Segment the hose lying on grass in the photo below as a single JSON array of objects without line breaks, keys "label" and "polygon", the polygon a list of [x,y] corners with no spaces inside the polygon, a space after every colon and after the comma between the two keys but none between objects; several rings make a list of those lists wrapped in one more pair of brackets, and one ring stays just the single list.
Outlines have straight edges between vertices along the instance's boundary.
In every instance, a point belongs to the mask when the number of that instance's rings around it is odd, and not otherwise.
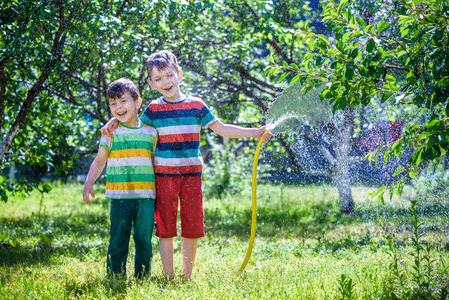
[{"label": "hose lying on grass", "polygon": [[250,240],[247,251],[246,255],[242,264],[236,275],[239,276],[241,272],[245,269],[251,255],[254,243],[256,227],[257,215],[257,172],[258,160],[261,146],[263,142],[263,135],[267,132],[267,129],[259,140],[255,153],[253,162],[252,177],[252,218],[251,231]]}]

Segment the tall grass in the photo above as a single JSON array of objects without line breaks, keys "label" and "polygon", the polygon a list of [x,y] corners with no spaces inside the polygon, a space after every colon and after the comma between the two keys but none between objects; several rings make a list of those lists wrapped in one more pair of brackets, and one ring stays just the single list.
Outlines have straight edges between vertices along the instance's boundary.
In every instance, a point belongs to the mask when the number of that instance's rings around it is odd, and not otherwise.
[{"label": "tall grass", "polygon": [[[251,200],[248,192],[218,200],[205,200],[205,222],[207,235],[200,240],[192,282],[164,279],[158,248],[158,240],[153,238],[154,252],[151,277],[137,283],[133,278],[133,242],[128,263],[128,277],[124,280],[111,282],[106,278],[105,263],[109,229],[109,201],[99,196],[90,207],[84,204],[81,197],[82,186],[75,184],[56,184],[53,190],[42,198],[37,192],[24,200],[12,199],[0,205],[0,299],[71,299],[75,298],[98,299],[395,299],[427,298],[444,299],[449,280],[448,199],[413,204],[408,200],[412,195],[381,204],[365,198],[373,189],[356,186],[353,190],[357,211],[352,217],[339,214],[338,192],[331,186],[309,186],[261,185],[258,192],[258,221],[255,245],[251,259],[239,278],[235,275],[245,255],[249,239],[251,220]],[[175,268],[179,274],[181,270],[181,238],[175,238]],[[104,188],[96,186],[96,195],[102,195]]]}]

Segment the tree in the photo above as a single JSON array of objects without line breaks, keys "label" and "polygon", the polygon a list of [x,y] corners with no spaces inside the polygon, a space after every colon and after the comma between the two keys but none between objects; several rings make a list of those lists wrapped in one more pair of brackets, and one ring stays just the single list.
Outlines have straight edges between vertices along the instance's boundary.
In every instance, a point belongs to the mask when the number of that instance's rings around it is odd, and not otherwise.
[{"label": "tree", "polygon": [[[20,3],[13,1],[1,7],[2,25],[1,47],[2,55],[0,72],[1,88],[0,107],[2,111],[1,133],[2,149],[0,157],[2,169],[10,164],[36,166],[39,172],[37,179],[46,174],[66,175],[72,164],[72,159],[78,155],[96,152],[97,128],[110,117],[104,94],[108,82],[123,75],[135,81],[146,98],[154,95],[147,86],[144,62],[150,53],[162,48],[172,50],[177,54],[186,73],[187,89],[204,98],[221,118],[240,124],[254,125],[261,122],[269,103],[280,89],[269,83],[262,74],[266,61],[266,45],[278,55],[290,59],[294,47],[285,52],[279,47],[278,42],[286,43],[298,25],[291,20],[309,14],[309,9],[301,10],[295,1],[285,1],[277,6],[283,13],[282,18],[267,8],[267,1],[255,1],[251,5],[244,1],[191,1],[187,4],[182,1],[157,2],[147,1],[100,2],[96,1],[37,1],[27,0]],[[27,191],[39,183],[27,180],[17,183],[8,183],[2,180],[2,199],[6,200],[6,190],[13,192]],[[288,143],[280,137],[281,142],[288,148]],[[288,38],[283,35],[284,30],[290,32]]]},{"label": "tree", "polygon": [[[402,174],[400,180],[390,186],[389,193],[391,198],[395,192],[400,194],[408,176],[414,177],[420,169],[420,163],[424,160],[438,159],[446,153],[448,144],[448,115],[449,57],[448,53],[449,41],[448,25],[449,19],[449,1],[403,1],[400,5],[387,2],[387,7],[380,10],[385,18],[376,24],[368,23],[354,12],[353,5],[348,5],[348,0],[342,0],[338,5],[331,0],[322,12],[323,22],[327,22],[327,28],[335,35],[335,42],[325,36],[317,34],[308,29],[296,31],[303,47],[308,47],[311,52],[303,57],[300,65],[274,66],[272,70],[294,75],[291,83],[298,81],[304,84],[306,90],[318,85],[327,84],[321,95],[322,100],[331,102],[334,111],[366,105],[374,98],[397,107],[413,106],[417,110],[429,109],[432,113],[430,119],[424,124],[409,124],[402,138],[387,147],[384,154],[385,162],[394,155],[400,157],[405,149],[411,148],[414,153],[409,160],[407,168],[399,166],[394,175]],[[368,158],[376,160],[383,147],[379,147],[377,151],[370,154]],[[383,187],[377,193],[380,199],[388,187]]]},{"label": "tree", "polygon": [[0,104],[0,159],[3,169],[10,164],[25,164],[38,170],[38,174],[32,173],[30,177],[17,183],[8,183],[2,179],[1,198],[7,200],[7,192],[26,192],[35,187],[42,176],[49,173],[66,174],[72,165],[73,156],[93,152],[92,141],[97,139],[97,131],[92,135],[92,126],[96,128],[110,118],[105,96],[106,83],[119,76],[135,77],[142,91],[145,79],[142,53],[155,50],[163,43],[164,35],[171,26],[162,27],[154,15],[161,16],[163,24],[169,11],[169,4],[137,1],[110,2],[88,1],[11,1],[1,7],[1,14]]}]

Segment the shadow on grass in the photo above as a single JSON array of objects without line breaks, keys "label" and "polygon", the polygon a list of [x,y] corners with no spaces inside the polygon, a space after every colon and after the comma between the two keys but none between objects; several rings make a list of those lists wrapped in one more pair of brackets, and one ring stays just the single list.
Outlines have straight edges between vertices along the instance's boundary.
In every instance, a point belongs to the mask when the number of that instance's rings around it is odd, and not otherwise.
[{"label": "shadow on grass", "polygon": [[[365,205],[356,208],[356,212],[351,215],[346,215],[339,212],[338,204],[320,202],[300,203],[302,204],[287,203],[258,207],[257,215],[257,235],[266,238],[285,237],[308,238],[319,237],[325,231],[329,231],[340,225],[375,224],[381,219],[386,223],[394,223],[399,221],[404,224],[410,223],[409,229],[411,230],[411,223],[412,211],[406,207],[397,207],[390,205],[378,205],[374,203],[370,206]],[[250,233],[252,214],[251,207],[244,210],[238,210],[228,205],[221,208],[205,209],[205,218],[206,230],[212,231],[214,235],[229,237],[247,238]],[[434,222],[431,226],[424,226],[423,229],[430,231],[437,231],[449,228],[447,220],[449,214],[447,201],[440,202],[424,202],[419,204],[417,211],[421,221]],[[436,220],[440,216],[444,220]]]},{"label": "shadow on grass", "polygon": [[53,216],[42,215],[38,217],[34,216],[30,216],[22,218],[0,218],[2,233],[0,237],[0,257],[5,258],[0,260],[0,267],[4,266],[46,264],[62,255],[69,257],[83,257],[94,247],[99,248],[106,253],[107,243],[109,235],[109,218],[107,214],[101,214],[89,212],[77,212],[72,214]]},{"label": "shadow on grass", "polygon": [[179,286],[185,283],[179,279],[170,279],[163,276],[149,276],[138,280],[133,277],[119,278],[102,277],[98,274],[89,274],[83,278],[82,282],[79,282],[79,278],[64,278],[64,299],[83,298],[90,298],[90,296],[97,297],[101,295],[101,298],[112,299],[127,299],[127,291],[135,285],[144,287],[149,284],[156,285],[161,289],[165,290],[170,289],[179,289]]},{"label": "shadow on grass", "polygon": [[127,290],[131,283],[125,279],[114,279],[112,280],[107,277],[101,277],[97,274],[98,275],[90,275],[81,282],[78,281],[77,278],[64,278],[64,299],[90,298],[91,296],[96,297],[100,295],[109,299],[125,299],[126,297]]}]

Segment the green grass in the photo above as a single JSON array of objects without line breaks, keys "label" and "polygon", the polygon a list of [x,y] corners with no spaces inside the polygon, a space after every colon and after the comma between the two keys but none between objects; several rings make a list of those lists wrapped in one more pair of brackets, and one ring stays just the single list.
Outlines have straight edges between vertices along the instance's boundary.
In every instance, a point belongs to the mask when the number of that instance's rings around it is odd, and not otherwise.
[{"label": "green grass", "polygon": [[[351,293],[353,299],[390,299],[392,293],[406,299],[423,290],[424,282],[429,282],[427,297],[444,297],[444,288],[448,286],[449,274],[447,267],[449,260],[449,222],[448,199],[419,203],[415,212],[421,223],[421,261],[419,277],[414,270],[416,247],[413,243],[413,215],[408,198],[413,196],[409,190],[403,198],[381,204],[365,198],[374,188],[356,187],[352,188],[357,212],[352,216],[340,215],[337,189],[332,186],[306,186],[260,185],[258,193],[258,221],[255,243],[251,259],[239,278],[235,276],[244,258],[249,240],[251,221],[251,206],[250,191],[220,200],[204,200],[206,236],[200,240],[192,282],[170,281],[163,278],[157,238],[153,238],[154,252],[151,276],[140,283],[133,280],[133,242],[128,262],[128,279],[112,282],[106,279],[105,257],[108,244],[109,220],[109,201],[99,196],[89,207],[82,202],[82,186],[75,184],[55,184],[53,190],[43,197],[35,192],[24,200],[12,198],[6,203],[0,203],[0,262],[0,299],[70,299],[74,298],[101,299],[349,299]],[[179,274],[181,270],[181,238],[175,238],[175,268]],[[103,195],[104,188],[96,186],[96,195]],[[388,235],[393,237],[389,245]],[[395,270],[394,256],[397,261]]]}]

